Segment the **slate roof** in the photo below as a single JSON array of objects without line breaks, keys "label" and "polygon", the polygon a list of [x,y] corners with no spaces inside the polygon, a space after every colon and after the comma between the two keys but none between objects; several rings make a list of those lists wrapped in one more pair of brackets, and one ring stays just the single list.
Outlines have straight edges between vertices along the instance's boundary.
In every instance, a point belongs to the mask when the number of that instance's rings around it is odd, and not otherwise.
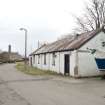
[{"label": "slate roof", "polygon": [[32,53],[29,55],[38,54],[49,53],[53,52],[66,51],[72,51],[78,49],[94,37],[100,32],[103,31],[105,32],[103,29],[100,29],[96,30],[80,34],[77,36],[78,35],[75,36],[71,36],[69,39],[69,37],[61,39],[62,40],[58,40],[52,43],[45,45],[44,45],[38,49],[36,50]]}]

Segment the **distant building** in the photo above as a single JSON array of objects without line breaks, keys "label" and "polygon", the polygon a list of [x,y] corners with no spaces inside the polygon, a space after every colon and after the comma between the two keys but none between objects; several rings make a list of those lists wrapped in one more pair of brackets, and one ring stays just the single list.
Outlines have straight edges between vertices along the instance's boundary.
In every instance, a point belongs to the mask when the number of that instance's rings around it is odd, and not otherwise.
[{"label": "distant building", "polygon": [[0,62],[10,62],[19,61],[23,60],[22,56],[16,52],[11,52],[11,45],[9,45],[8,48],[8,52],[3,52],[3,50],[0,54]]}]

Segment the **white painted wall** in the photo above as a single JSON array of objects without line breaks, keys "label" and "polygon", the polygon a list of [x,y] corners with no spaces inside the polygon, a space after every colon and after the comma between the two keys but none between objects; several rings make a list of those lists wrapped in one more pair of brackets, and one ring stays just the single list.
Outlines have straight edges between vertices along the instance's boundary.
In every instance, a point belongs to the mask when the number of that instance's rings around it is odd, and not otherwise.
[{"label": "white painted wall", "polygon": [[50,64],[50,68],[49,69],[58,73],[59,73],[58,67],[59,65],[59,57],[58,53],[55,53],[56,56],[55,61],[55,65],[52,65],[52,61],[53,57],[52,59],[52,53],[50,53],[50,59],[49,57],[50,62],[49,60]]},{"label": "white painted wall", "polygon": [[[33,55],[32,58],[34,62],[33,61],[33,66],[44,70],[49,70],[54,71],[58,73],[64,74],[64,56],[65,54],[69,54],[70,56],[70,75],[72,75],[73,77],[74,73],[73,71],[74,65],[74,53],[72,53],[69,51],[65,52],[58,52],[54,53],[56,54],[55,63],[55,65],[52,65],[52,53],[47,53],[46,56],[46,66],[44,63],[44,54],[41,54],[40,57],[40,62],[38,65],[38,55],[35,55],[35,59]],[[30,57],[29,58],[30,60]]]},{"label": "white painted wall", "polygon": [[70,75],[73,76],[74,76],[74,69],[76,65],[76,51],[72,51],[71,53],[70,60]]},{"label": "white painted wall", "polygon": [[42,69],[47,70],[49,70],[49,54],[50,53],[46,54],[46,64],[44,64],[44,54],[42,54],[42,63],[41,66],[42,64]]},{"label": "white painted wall", "polygon": [[[94,76],[99,75],[105,73],[105,72],[101,73],[99,71],[96,64],[94,57],[95,56],[90,53],[83,52],[79,52],[78,55],[79,60],[78,64],[79,70],[78,68],[79,72],[79,76]],[[87,50],[87,46],[88,48],[97,49],[98,49],[102,51],[105,51],[105,47],[102,47],[102,43],[100,42],[105,41],[105,33],[101,32],[97,35],[83,46],[78,50]]]}]

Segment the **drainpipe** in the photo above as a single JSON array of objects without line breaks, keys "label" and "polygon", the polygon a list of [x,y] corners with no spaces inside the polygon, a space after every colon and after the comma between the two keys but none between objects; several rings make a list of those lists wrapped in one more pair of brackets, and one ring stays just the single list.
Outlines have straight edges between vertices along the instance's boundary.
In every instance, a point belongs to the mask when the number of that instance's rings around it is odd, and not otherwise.
[{"label": "drainpipe", "polygon": [[[71,51],[70,50],[69,57],[69,65],[71,65]],[[71,76],[71,66],[69,68],[69,76]]]},{"label": "drainpipe", "polygon": [[34,65],[34,54],[32,57],[32,68]]},{"label": "drainpipe", "polygon": [[77,78],[78,78],[78,50],[76,50],[75,55],[75,62],[74,73],[74,77]]},{"label": "drainpipe", "polygon": [[31,66],[33,66],[33,54],[31,57]]},{"label": "drainpipe", "polygon": [[40,55],[40,61],[41,59],[40,64],[41,69],[44,69],[42,67],[43,65],[42,61],[42,57],[45,55],[41,54]]},{"label": "drainpipe", "polygon": [[49,54],[49,64],[48,62],[49,66],[48,64],[48,70],[50,70],[50,52]]},{"label": "drainpipe", "polygon": [[60,72],[60,51],[59,53],[59,74]]}]

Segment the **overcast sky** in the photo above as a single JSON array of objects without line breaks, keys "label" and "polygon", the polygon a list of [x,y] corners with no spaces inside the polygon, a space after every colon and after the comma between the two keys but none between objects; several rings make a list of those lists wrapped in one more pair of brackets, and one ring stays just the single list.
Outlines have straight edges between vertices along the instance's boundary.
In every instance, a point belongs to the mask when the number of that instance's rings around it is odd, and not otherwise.
[{"label": "overcast sky", "polygon": [[61,36],[71,32],[75,25],[74,22],[74,18],[73,20],[72,14],[79,15],[81,15],[82,12],[84,7],[84,2],[87,0],[0,0],[0,42],[0,49],[2,50],[6,50],[8,49],[8,45],[11,44],[12,46],[12,50],[21,53],[19,54],[24,54],[24,32],[19,30],[19,28],[23,27],[27,29],[28,31],[28,53],[29,53],[37,48],[37,42],[38,40],[42,42],[46,41],[47,42],[51,42],[55,40]]}]

